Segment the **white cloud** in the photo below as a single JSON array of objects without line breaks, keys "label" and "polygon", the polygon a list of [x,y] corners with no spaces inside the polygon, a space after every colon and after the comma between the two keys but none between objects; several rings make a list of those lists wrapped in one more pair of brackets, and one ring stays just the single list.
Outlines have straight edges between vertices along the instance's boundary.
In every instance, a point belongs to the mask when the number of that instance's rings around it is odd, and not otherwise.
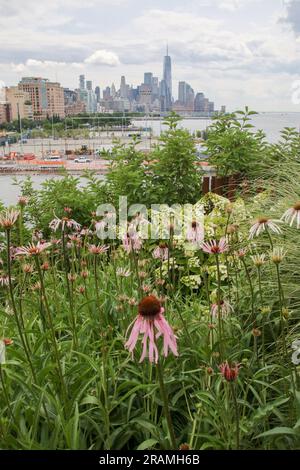
[{"label": "white cloud", "polygon": [[116,66],[120,64],[120,61],[118,55],[113,52],[104,49],[102,50],[98,50],[84,60],[85,63],[91,65],[101,65]]},{"label": "white cloud", "polygon": [[[150,8],[138,0],[87,0],[83,5],[82,0],[26,0],[0,0],[0,44],[5,44],[0,53],[0,78],[10,84],[15,83],[25,74],[35,74],[52,79],[57,79],[65,86],[77,86],[79,71],[83,70],[88,78],[103,87],[112,82],[119,83],[121,75],[126,75],[127,82],[135,84],[141,83],[144,71],[152,71],[157,77],[162,77],[162,58],[167,40],[173,63],[174,91],[179,80],[186,80],[198,91],[202,90],[212,99],[216,98],[219,105],[227,102],[233,106],[256,102],[266,108],[269,99],[271,104],[285,101],[288,106],[287,97],[291,82],[296,79],[300,69],[300,35],[298,42],[290,29],[278,22],[280,11],[284,11],[283,0],[209,0],[187,0],[184,6],[180,0],[165,0],[156,8]],[[106,27],[97,29],[96,17],[103,18],[104,5],[111,8],[112,22],[108,15]],[[111,7],[118,4],[126,4],[126,9]],[[108,67],[104,72],[99,75],[99,66]],[[96,15],[92,19],[90,28],[89,23],[90,15]],[[256,14],[259,20],[258,24],[254,24]],[[259,2],[263,2],[264,8],[259,8]],[[290,0],[291,5],[298,0]]]},{"label": "white cloud", "polygon": [[198,0],[197,4],[199,6],[217,8],[231,12],[235,11],[249,4],[258,2],[264,0]]}]

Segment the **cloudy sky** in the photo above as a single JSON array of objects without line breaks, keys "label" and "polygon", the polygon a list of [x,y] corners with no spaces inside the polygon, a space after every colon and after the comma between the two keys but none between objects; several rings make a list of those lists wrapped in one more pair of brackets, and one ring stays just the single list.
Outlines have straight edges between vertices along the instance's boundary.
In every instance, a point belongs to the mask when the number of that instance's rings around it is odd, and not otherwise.
[{"label": "cloudy sky", "polygon": [[300,105],[293,104],[292,98],[293,84],[300,79],[300,0],[91,0],[5,0],[0,0],[0,80],[8,85],[16,84],[22,76],[34,75],[59,80],[63,86],[77,88],[79,74],[83,73],[101,88],[113,82],[119,87],[121,73],[125,75],[128,83],[135,85],[141,83],[145,70],[162,77],[162,61],[167,40],[173,66],[173,88],[176,97],[178,80],[184,80],[190,83],[196,92],[201,90],[219,106],[227,103],[229,110],[246,105],[260,111],[300,111]]}]

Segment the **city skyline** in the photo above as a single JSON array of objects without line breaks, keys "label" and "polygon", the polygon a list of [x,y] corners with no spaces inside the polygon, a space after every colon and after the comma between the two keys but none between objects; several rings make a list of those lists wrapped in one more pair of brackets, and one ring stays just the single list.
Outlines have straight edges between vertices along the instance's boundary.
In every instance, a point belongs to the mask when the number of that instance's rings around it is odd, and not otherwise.
[{"label": "city skyline", "polygon": [[[74,116],[84,113],[93,114],[97,113],[134,112],[146,114],[152,113],[165,115],[172,111],[184,116],[195,116],[210,117],[216,113],[215,103],[208,98],[203,91],[194,91],[190,84],[185,81],[178,82],[178,100],[173,97],[172,62],[167,45],[162,64],[162,77],[155,77],[152,72],[144,72],[142,82],[136,86],[127,83],[124,74],[120,78],[120,84],[119,88],[113,83],[104,87],[101,92],[101,87],[83,74],[78,76],[78,86],[74,89],[64,87],[57,81],[52,81],[47,77],[22,77],[17,86],[5,86],[0,89],[0,125],[19,119],[32,119],[38,121],[56,116],[62,119],[67,116]],[[226,112],[226,105],[222,105],[219,111]]]},{"label": "city skyline", "polygon": [[[107,83],[118,83],[120,75],[125,75],[128,82],[137,85],[146,70],[161,78],[161,58],[164,54],[167,40],[173,62],[172,74],[174,82],[186,81],[196,90],[205,90],[209,96],[213,96],[218,108],[225,102],[230,110],[246,105],[258,110],[300,111],[300,107],[294,104],[291,99],[293,82],[299,80],[300,60],[300,2],[293,0],[211,0],[186,1],[184,5],[178,0],[162,2],[145,0],[142,5],[135,0],[89,0],[83,4],[77,0],[42,2],[13,0],[9,3],[0,0],[0,41],[5,45],[0,52],[0,80],[6,84],[16,85],[23,76],[36,76],[47,77],[52,81],[59,81],[64,87],[77,88],[78,74],[84,74],[102,89]],[[172,93],[177,99],[177,89]]]}]

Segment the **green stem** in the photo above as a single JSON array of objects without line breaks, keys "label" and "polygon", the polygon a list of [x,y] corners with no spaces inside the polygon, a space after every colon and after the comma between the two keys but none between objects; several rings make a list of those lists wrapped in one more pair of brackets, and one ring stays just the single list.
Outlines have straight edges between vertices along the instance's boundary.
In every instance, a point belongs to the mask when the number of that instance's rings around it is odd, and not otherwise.
[{"label": "green stem", "polygon": [[240,446],[240,434],[239,415],[239,411],[237,399],[236,388],[236,384],[232,382],[231,383],[231,387],[234,405],[235,410],[236,426],[236,450],[239,450]]},{"label": "green stem", "polygon": [[78,344],[77,335],[76,324],[76,320],[74,310],[73,299],[72,290],[70,284],[69,277],[68,279],[69,269],[69,265],[66,251],[65,234],[64,230],[62,230],[62,243],[63,249],[64,269],[66,282],[68,294],[68,298],[70,307],[71,319],[71,324],[74,348],[77,349]]},{"label": "green stem", "polygon": [[57,368],[58,372],[62,389],[64,399],[66,405],[67,403],[67,391],[61,365],[60,359],[60,355],[58,349],[56,337],[55,330],[52,318],[52,315],[49,306],[47,297],[43,278],[39,261],[38,257],[35,258],[38,273],[39,275],[41,286],[41,290],[44,304],[48,319],[48,321],[52,338],[52,342],[54,350],[55,360],[56,358]]},{"label": "green stem", "polygon": [[251,295],[251,321],[252,323],[255,322],[255,318],[254,301],[254,290],[249,270],[245,261],[243,258],[241,258],[243,265],[245,269],[246,276],[249,284]]},{"label": "green stem", "polygon": [[220,357],[222,361],[223,353],[223,343],[222,326],[222,322],[221,301],[221,277],[219,260],[219,256],[220,255],[216,254],[217,278],[217,292],[218,322],[219,337],[220,347]]},{"label": "green stem", "polygon": [[8,272],[9,288],[10,298],[17,326],[18,331],[24,351],[29,365],[31,370],[32,375],[35,381],[36,378],[35,373],[31,359],[30,354],[27,348],[26,342],[23,335],[22,328],[19,318],[18,312],[16,306],[13,289],[12,282],[11,269],[10,246],[11,248],[10,237],[10,230],[6,230],[7,242],[7,266]]},{"label": "green stem", "polygon": [[10,401],[8,395],[6,388],[3,371],[2,370],[2,366],[0,363],[0,378],[3,390],[4,397],[5,399],[8,410],[13,422],[17,425],[17,423],[11,407]]},{"label": "green stem", "polygon": [[168,396],[165,386],[163,376],[162,366],[161,365],[159,361],[156,365],[161,395],[162,400],[163,402],[164,412],[167,423],[170,436],[171,446],[172,444],[172,450],[176,450],[177,449],[175,433],[169,407]]},{"label": "green stem", "polygon": [[278,287],[278,293],[280,309],[280,320],[281,332],[283,347],[285,358],[287,355],[287,350],[285,338],[285,334],[283,316],[284,296],[283,290],[281,282],[279,265],[280,264],[276,263],[276,268]]}]

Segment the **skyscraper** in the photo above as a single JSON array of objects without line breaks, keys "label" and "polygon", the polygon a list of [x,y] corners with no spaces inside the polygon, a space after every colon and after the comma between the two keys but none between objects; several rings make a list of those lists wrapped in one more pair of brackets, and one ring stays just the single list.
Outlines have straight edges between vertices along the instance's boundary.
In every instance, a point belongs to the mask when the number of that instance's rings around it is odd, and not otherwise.
[{"label": "skyscraper", "polygon": [[186,103],[186,82],[184,81],[179,81],[178,90],[178,101],[181,103],[179,104],[185,105]]},{"label": "skyscraper", "polygon": [[164,56],[163,69],[163,81],[161,82],[164,82],[162,86],[165,95],[166,104],[165,102],[166,107],[166,111],[170,111],[172,107],[172,73],[171,58],[168,53],[168,45],[167,47],[167,53],[165,57]]},{"label": "skyscraper", "polygon": [[145,73],[144,74],[144,84],[149,86],[152,87],[153,75],[151,72],[147,72]]},{"label": "skyscraper", "polygon": [[204,93],[197,93],[195,99],[194,104],[194,108],[195,112],[205,112],[205,101],[206,99]]},{"label": "skyscraper", "polygon": [[127,97],[127,88],[126,83],[125,76],[123,76],[121,77],[120,92],[120,96],[122,99],[126,99]]},{"label": "skyscraper", "polygon": [[153,77],[152,80],[152,94],[154,99],[158,98],[159,94],[159,82],[158,77]]},{"label": "skyscraper", "polygon": [[80,90],[84,90],[85,88],[85,75],[80,75],[79,78],[79,88]]},{"label": "skyscraper", "polygon": [[97,86],[95,88],[95,93],[97,101],[97,103],[99,103],[101,98],[101,93],[100,88],[101,87]]},{"label": "skyscraper", "polygon": [[116,97],[116,89],[114,83],[112,83],[111,90],[111,95],[113,99]]}]

